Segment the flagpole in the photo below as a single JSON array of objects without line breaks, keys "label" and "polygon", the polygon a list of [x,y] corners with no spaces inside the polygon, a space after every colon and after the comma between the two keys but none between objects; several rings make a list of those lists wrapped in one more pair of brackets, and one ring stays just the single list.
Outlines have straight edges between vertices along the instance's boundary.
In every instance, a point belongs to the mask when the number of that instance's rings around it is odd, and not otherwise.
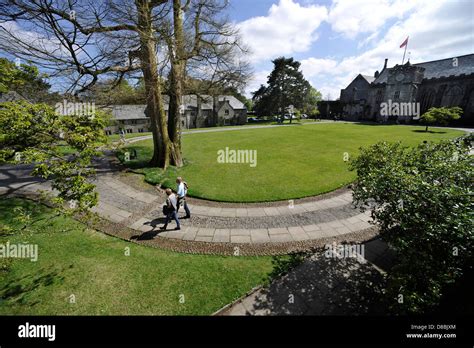
[{"label": "flagpole", "polygon": [[402,65],[403,65],[405,57],[406,51],[407,51],[408,41],[407,40],[407,44],[406,42],[403,58],[402,61]]}]

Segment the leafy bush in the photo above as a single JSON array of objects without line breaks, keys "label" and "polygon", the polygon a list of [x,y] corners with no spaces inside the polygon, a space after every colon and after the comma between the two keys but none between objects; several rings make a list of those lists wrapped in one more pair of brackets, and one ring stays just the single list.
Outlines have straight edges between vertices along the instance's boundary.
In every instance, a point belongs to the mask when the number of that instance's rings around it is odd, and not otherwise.
[{"label": "leafy bush", "polygon": [[[103,130],[108,121],[108,115],[101,111],[97,111],[94,115],[60,115],[51,107],[45,104],[32,104],[24,101],[0,103],[0,163],[30,163],[34,164],[33,174],[52,180],[52,188],[60,191],[56,201],[61,204],[68,200],[82,210],[97,204],[97,195],[94,190],[95,186],[87,181],[88,177],[94,173],[94,169],[90,167],[91,159],[100,153],[97,148],[106,143],[107,139]],[[68,146],[73,154],[65,155],[62,151],[60,144]]]},{"label": "leafy bush", "polygon": [[387,293],[391,300],[393,310],[398,313],[416,313],[427,312],[435,308],[447,285],[456,281],[473,263],[473,223],[470,215],[472,211],[472,198],[473,159],[469,153],[472,136],[460,139],[436,143],[424,143],[415,148],[404,147],[399,143],[391,144],[382,142],[362,150],[360,156],[351,163],[351,169],[357,171],[357,178],[354,188],[354,201],[362,206],[363,211],[370,206],[372,217],[379,227],[382,236],[396,252],[398,256],[398,262],[389,274]]}]

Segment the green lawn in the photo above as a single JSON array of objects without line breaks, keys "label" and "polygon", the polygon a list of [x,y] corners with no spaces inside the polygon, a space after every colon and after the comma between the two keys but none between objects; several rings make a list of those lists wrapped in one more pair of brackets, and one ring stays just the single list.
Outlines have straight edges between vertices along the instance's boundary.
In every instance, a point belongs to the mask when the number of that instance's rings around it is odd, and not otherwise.
[{"label": "green lawn", "polygon": [[[9,271],[0,271],[0,315],[197,315],[208,315],[247,292],[253,287],[265,282],[273,268],[271,257],[228,257],[184,254],[164,251],[123,241],[86,228],[80,223],[68,217],[54,215],[50,209],[27,200],[2,198],[0,202],[0,228],[0,244],[31,243],[38,245],[39,255],[37,263],[22,259],[0,259],[0,266],[8,260],[12,260]],[[22,207],[31,214],[30,232],[8,234],[5,225],[18,230],[21,225],[15,217],[20,215],[15,207]],[[69,303],[71,294],[75,296],[76,304]],[[130,256],[125,255],[126,247],[130,248]],[[180,303],[180,295],[184,295],[184,303]]]},{"label": "green lawn", "polygon": [[[350,157],[356,156],[359,148],[383,140],[392,142],[399,141],[412,146],[425,140],[437,141],[462,135],[461,131],[431,128],[432,132],[425,133],[423,126],[369,125],[342,123],[321,123],[316,124],[285,126],[280,128],[252,129],[224,132],[188,134],[183,137],[183,148],[186,165],[181,169],[171,168],[164,173],[160,169],[145,167],[152,154],[152,141],[148,140],[135,143],[129,146],[137,149],[138,159],[128,162],[129,166],[145,174],[145,180],[154,184],[160,182],[165,186],[174,187],[174,178],[178,175],[183,176],[190,186],[189,195],[219,201],[244,202],[270,201],[297,198],[319,194],[336,189],[349,183],[355,179],[355,173],[348,171],[348,163],[343,160],[346,151]],[[230,149],[257,150],[257,166],[253,168],[246,164],[223,164],[217,162],[217,150]]]}]

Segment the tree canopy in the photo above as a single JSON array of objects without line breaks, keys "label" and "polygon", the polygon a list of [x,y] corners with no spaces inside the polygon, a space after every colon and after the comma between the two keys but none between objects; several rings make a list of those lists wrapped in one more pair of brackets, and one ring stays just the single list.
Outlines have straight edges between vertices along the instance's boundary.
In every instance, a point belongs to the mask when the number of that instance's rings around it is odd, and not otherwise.
[{"label": "tree canopy", "polygon": [[436,124],[443,126],[448,125],[450,121],[459,119],[463,111],[461,107],[439,107],[441,108],[432,107],[425,113],[421,117],[421,123],[426,124],[426,131],[428,131],[428,126]]},{"label": "tree canopy", "polygon": [[45,81],[46,75],[44,74],[40,74],[38,68],[32,64],[19,63],[11,61],[6,58],[0,58],[0,94],[9,92],[10,91],[15,91],[22,97],[30,101],[37,101],[41,100],[47,102],[52,97],[49,93],[50,85]]},{"label": "tree canopy", "polygon": [[274,65],[273,70],[268,77],[267,85],[261,85],[259,89],[253,93],[254,109],[258,116],[278,114],[282,115],[287,112],[287,108],[291,105],[295,108],[301,111],[310,108],[310,104],[317,102],[318,95],[320,99],[320,93],[313,89],[308,81],[304,78],[303,74],[300,70],[301,63],[291,58],[280,57],[272,61]]}]

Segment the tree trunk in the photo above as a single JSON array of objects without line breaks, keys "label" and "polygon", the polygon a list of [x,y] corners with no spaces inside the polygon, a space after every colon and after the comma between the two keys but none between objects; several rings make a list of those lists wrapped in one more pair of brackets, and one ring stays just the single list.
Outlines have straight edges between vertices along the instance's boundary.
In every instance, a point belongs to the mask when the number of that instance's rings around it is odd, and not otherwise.
[{"label": "tree trunk", "polygon": [[140,45],[142,72],[143,72],[145,84],[145,89],[147,97],[147,106],[146,111],[151,120],[151,128],[153,135],[154,153],[150,164],[165,169],[169,166],[172,152],[172,145],[168,135],[166,117],[163,105],[162,94],[160,80],[158,76],[158,67],[156,55],[156,46],[152,27],[151,10],[150,3],[146,0],[136,0],[136,4],[138,12],[138,24],[140,28]]},{"label": "tree trunk", "polygon": [[181,142],[181,118],[180,105],[182,104],[183,92],[183,85],[185,77],[186,60],[184,56],[185,55],[184,42],[184,37],[181,2],[180,0],[173,0],[173,16],[174,38],[174,56],[172,56],[171,62],[170,83],[171,81],[168,126],[168,133],[170,138],[172,155],[171,160],[171,164],[180,167],[183,165]]}]

